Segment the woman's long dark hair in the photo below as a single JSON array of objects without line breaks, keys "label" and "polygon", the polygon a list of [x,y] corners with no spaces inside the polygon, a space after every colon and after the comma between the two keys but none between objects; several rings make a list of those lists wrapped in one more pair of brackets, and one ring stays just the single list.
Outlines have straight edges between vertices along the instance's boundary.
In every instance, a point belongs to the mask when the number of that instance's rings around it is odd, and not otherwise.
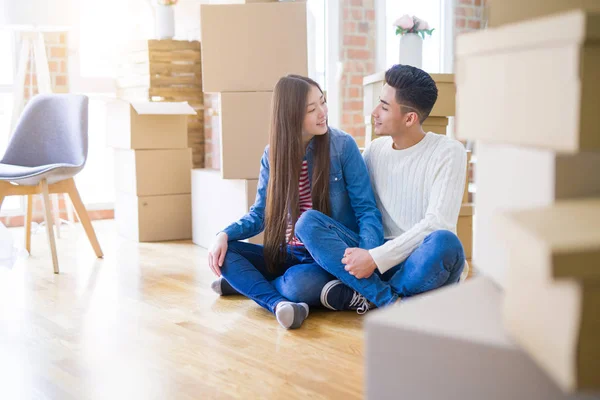
[{"label": "woman's long dark hair", "polygon": [[[280,79],[275,87],[273,95],[270,134],[270,147],[269,154],[270,170],[266,204],[264,246],[264,253],[268,271],[275,272],[285,262],[287,247],[286,232],[288,224],[288,214],[291,219],[292,231],[290,238],[294,237],[295,231],[294,227],[300,215],[299,204],[299,182],[303,157],[305,153],[302,137],[303,122],[306,114],[307,98],[312,85],[322,91],[320,87],[313,79],[296,75],[289,75]],[[315,135],[313,139],[314,143],[312,185],[312,198],[313,208],[327,215],[330,215],[329,188],[330,152],[330,131],[323,135]]]}]

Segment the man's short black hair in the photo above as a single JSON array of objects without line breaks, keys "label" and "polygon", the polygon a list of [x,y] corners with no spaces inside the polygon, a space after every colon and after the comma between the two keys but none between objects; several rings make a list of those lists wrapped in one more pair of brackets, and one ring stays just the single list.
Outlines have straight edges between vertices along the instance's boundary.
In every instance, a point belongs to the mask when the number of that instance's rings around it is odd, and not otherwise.
[{"label": "man's short black hair", "polygon": [[[386,71],[385,76],[385,82],[391,87],[395,88],[395,99],[401,105],[413,108],[413,110],[408,109],[408,111],[416,111],[419,115],[420,123],[423,123],[429,115],[437,99],[438,91],[436,84],[430,75],[421,69],[408,65],[396,64]],[[403,107],[403,111],[407,113],[406,107]]]}]

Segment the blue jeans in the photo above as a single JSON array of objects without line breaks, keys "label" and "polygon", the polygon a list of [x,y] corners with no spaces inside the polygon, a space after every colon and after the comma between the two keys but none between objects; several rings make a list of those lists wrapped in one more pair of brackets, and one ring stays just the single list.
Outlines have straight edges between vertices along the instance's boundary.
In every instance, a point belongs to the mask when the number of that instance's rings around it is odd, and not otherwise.
[{"label": "blue jeans", "polygon": [[240,293],[253,300],[261,306],[274,313],[277,304],[282,301],[304,302],[311,306],[320,306],[320,293],[323,286],[335,278],[316,263],[304,246],[288,246],[287,257],[284,265],[275,273],[269,272],[266,267],[263,246],[239,241],[233,241],[228,243],[228,249],[221,270],[222,275],[231,286]]},{"label": "blue jeans", "polygon": [[364,296],[379,308],[393,303],[400,298],[412,296],[458,282],[465,263],[464,251],[459,239],[454,233],[444,230],[435,231],[426,237],[421,245],[403,262],[382,274],[377,270],[368,278],[359,279],[349,274],[341,261],[347,247],[358,247],[359,238],[357,234],[331,218],[315,210],[309,210],[302,214],[296,225],[296,235],[304,244],[316,262],[324,269],[339,279],[346,285]]}]

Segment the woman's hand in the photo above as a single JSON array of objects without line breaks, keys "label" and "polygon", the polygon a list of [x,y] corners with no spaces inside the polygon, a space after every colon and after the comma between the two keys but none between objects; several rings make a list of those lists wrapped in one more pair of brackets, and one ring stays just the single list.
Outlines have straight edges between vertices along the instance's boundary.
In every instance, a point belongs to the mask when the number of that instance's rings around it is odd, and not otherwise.
[{"label": "woman's hand", "polygon": [[209,250],[208,262],[211,269],[216,276],[220,277],[221,273],[220,268],[222,267],[224,260],[228,247],[228,237],[226,233],[220,232],[216,237],[214,242]]}]

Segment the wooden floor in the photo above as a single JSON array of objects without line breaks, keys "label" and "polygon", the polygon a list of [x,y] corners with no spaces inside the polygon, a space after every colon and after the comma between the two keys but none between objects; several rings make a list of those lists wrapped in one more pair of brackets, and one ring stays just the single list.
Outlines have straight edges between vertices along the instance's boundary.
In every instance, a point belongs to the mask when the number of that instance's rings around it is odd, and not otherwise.
[{"label": "wooden floor", "polygon": [[[218,298],[208,287],[213,278],[206,262],[206,251],[188,242],[152,244],[138,244],[121,239],[115,232],[113,220],[94,223],[105,258],[97,260],[80,224],[64,229],[57,242],[61,274],[54,275],[45,231],[41,230],[32,238],[32,256],[18,261],[12,268],[0,267],[0,399],[112,399],[319,398],[350,399],[363,397],[363,343],[362,318],[353,312],[338,313],[313,310],[301,329],[288,332],[278,325],[273,315],[249,300],[239,297]],[[22,229],[12,229],[12,235],[22,243]]]}]

